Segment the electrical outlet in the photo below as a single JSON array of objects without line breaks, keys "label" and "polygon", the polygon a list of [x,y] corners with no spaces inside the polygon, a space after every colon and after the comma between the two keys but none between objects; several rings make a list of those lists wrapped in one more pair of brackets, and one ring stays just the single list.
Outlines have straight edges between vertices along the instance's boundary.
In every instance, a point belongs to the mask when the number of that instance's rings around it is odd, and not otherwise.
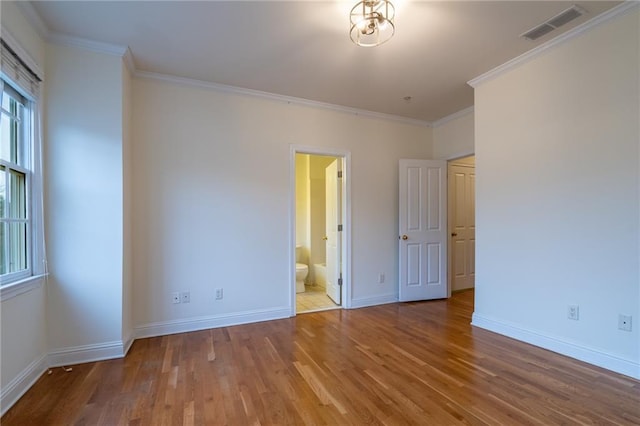
[{"label": "electrical outlet", "polygon": [[180,295],[181,303],[190,303],[190,292],[186,291],[187,292],[181,292]]},{"label": "electrical outlet", "polygon": [[380,273],[378,277],[378,283],[382,284],[383,283],[385,282],[385,275],[384,273]]},{"label": "electrical outlet", "polygon": [[177,304],[181,303],[181,300],[180,293],[176,292],[174,293],[172,293],[172,302],[173,304]]},{"label": "electrical outlet", "polygon": [[222,300],[223,298],[223,289],[221,288],[219,288],[215,290],[215,299],[218,300]]},{"label": "electrical outlet", "polygon": [[618,325],[618,329],[625,331],[632,331],[632,317],[633,316],[620,314],[619,316]]},{"label": "electrical outlet", "polygon": [[579,320],[579,306],[577,305],[569,305],[567,315],[568,319],[577,320]]}]

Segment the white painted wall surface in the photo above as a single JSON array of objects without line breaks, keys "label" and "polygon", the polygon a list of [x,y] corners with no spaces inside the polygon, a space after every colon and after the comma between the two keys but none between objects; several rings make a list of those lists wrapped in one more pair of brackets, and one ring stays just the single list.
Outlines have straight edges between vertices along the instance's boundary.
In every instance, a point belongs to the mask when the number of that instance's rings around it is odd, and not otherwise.
[{"label": "white painted wall surface", "polygon": [[46,290],[43,284],[35,289],[7,300],[2,301],[0,309],[0,343],[1,347],[0,366],[0,385],[2,392],[1,410],[3,414],[27,388],[33,380],[40,376],[46,366],[45,358],[47,353],[46,339],[45,298]]},{"label": "white painted wall surface", "polygon": [[[475,93],[477,184],[477,274],[474,322],[639,378],[640,364],[639,197],[639,98],[639,16],[637,6],[633,11],[595,28],[494,79],[480,84]],[[618,331],[617,322],[620,313],[634,316],[633,332]],[[567,305],[579,305],[579,321],[567,320]]]},{"label": "white painted wall surface", "polygon": [[[379,298],[393,298],[397,293],[398,158],[428,158],[431,151],[431,129],[258,98],[148,79],[134,80],[134,144],[133,148],[134,214],[134,278],[135,322],[138,328],[216,316],[231,316],[266,310],[279,310],[288,306],[290,293],[289,238],[290,221],[289,212],[289,153],[291,144],[344,149],[352,153],[353,297],[362,302]],[[173,305],[170,299],[171,292],[191,291],[191,304]],[[224,300],[214,301],[214,288],[224,288]],[[386,272],[386,284],[377,284],[378,272]]]},{"label": "white painted wall surface", "polygon": [[435,123],[433,130],[433,146],[432,155],[434,159],[446,159],[446,160],[474,154],[474,114],[473,109],[467,110],[469,111],[458,116],[459,113],[454,114],[455,118],[449,120],[443,119],[441,124]]},{"label": "white painted wall surface", "polygon": [[123,277],[123,115],[122,58],[75,48],[51,44],[47,48],[46,120],[45,180],[47,224],[47,244],[50,272],[48,302],[49,347],[52,352],[74,348],[122,341]]},{"label": "white painted wall surface", "polygon": [[[2,397],[0,405],[3,414],[10,406],[44,370],[46,363],[45,359],[47,351],[46,324],[45,314],[46,310],[46,291],[45,284],[40,284],[30,291],[2,301],[0,305],[0,386]],[[15,39],[37,64],[40,68],[44,68],[44,44],[36,32],[29,24],[14,2],[0,2],[0,17],[2,27],[7,29]]]}]

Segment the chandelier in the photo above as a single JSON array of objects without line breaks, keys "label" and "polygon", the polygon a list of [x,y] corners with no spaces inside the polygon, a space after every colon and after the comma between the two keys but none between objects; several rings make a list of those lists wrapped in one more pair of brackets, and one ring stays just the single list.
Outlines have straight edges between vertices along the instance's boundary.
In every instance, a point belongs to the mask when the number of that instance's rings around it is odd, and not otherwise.
[{"label": "chandelier", "polygon": [[352,9],[350,15],[350,37],[353,42],[359,46],[370,47],[377,46],[389,40],[393,35],[395,31],[394,21],[395,15],[395,8],[391,2],[387,0],[363,0],[356,4]]}]

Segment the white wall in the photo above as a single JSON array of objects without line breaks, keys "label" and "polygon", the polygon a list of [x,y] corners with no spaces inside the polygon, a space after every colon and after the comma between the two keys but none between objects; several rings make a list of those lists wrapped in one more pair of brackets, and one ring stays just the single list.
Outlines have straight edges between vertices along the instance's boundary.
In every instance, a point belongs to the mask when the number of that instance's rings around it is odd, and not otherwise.
[{"label": "white wall", "polygon": [[[639,203],[639,116],[639,16],[637,6],[633,11],[595,28],[548,51],[534,59],[476,87],[475,96],[477,183],[477,271],[474,323],[633,376],[640,377],[640,358]],[[617,330],[619,313],[632,315],[634,330],[630,332]],[[567,305],[579,305],[579,321],[567,319]]]},{"label": "white wall", "polygon": [[[68,351],[95,351],[96,356],[113,356],[122,345],[123,311],[123,75],[121,58],[66,46],[50,44],[47,49],[47,75],[45,112],[47,116],[45,164],[45,180],[48,254],[50,273],[48,295],[48,338],[53,362]],[[100,349],[114,349],[110,354],[102,353]]]},{"label": "white wall", "polygon": [[[179,324],[194,328],[196,319],[241,318],[258,311],[266,316],[289,313],[289,234],[290,230],[289,155],[291,144],[344,149],[352,153],[353,296],[360,303],[375,299],[394,298],[397,292],[398,158],[428,158],[431,148],[430,128],[365,118],[360,116],[148,79],[136,79],[134,83],[134,224],[134,279],[135,320],[140,336],[182,329]],[[191,304],[173,305],[170,299],[171,292],[191,291]],[[214,288],[224,288],[224,300],[214,302]],[[386,272],[386,284],[377,284],[378,272]]]},{"label": "white wall", "polygon": [[474,153],[474,115],[473,108],[468,109],[444,118],[438,122],[434,123],[433,134],[433,142],[432,157],[435,159],[452,159],[470,155]]},{"label": "white wall", "polygon": [[[45,318],[46,308],[46,290],[44,284],[40,283],[31,290],[11,298],[4,297],[0,305],[0,363],[1,413],[3,414],[46,368],[46,322]],[[1,27],[8,31],[40,68],[44,69],[44,43],[13,2],[0,2]]]}]

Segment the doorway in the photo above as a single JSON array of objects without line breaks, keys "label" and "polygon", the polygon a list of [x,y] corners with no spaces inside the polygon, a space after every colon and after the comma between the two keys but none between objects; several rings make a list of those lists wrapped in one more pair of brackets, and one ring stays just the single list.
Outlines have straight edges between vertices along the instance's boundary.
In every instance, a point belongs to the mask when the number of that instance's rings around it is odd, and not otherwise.
[{"label": "doorway", "polygon": [[349,267],[346,254],[349,250],[349,239],[348,153],[315,149],[307,147],[292,147],[291,171],[292,183],[291,195],[292,205],[291,237],[292,265],[291,306],[292,314],[348,307]]},{"label": "doorway", "polygon": [[475,155],[464,157],[448,161],[448,216],[450,243],[449,248],[449,286],[451,293],[475,288]]}]

